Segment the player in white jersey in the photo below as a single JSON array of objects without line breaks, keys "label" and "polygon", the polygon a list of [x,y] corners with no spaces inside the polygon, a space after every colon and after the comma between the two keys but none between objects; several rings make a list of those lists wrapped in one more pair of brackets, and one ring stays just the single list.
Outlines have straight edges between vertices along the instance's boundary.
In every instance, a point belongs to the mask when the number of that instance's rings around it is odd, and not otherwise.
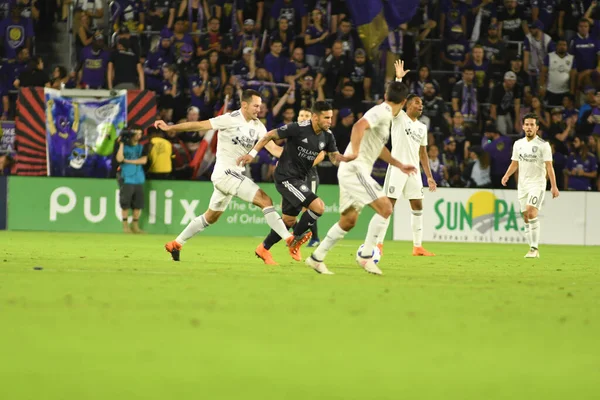
[{"label": "player in white jersey", "polygon": [[279,214],[275,210],[271,198],[250,179],[242,175],[245,168],[237,165],[237,159],[247,154],[253,147],[256,141],[266,134],[266,128],[257,118],[262,100],[259,93],[253,90],[245,90],[242,95],[241,108],[229,114],[222,115],[208,120],[197,122],[188,122],[169,126],[163,121],[156,121],[154,126],[167,132],[172,131],[179,132],[219,130],[215,167],[211,177],[214,187],[207,211],[193,220],[189,224],[175,240],[166,244],[165,248],[172,256],[173,260],[179,261],[181,248],[187,241],[196,234],[203,231],[218,220],[227,207],[234,196],[262,208],[266,220],[269,226],[281,236],[288,244],[293,240],[293,236],[289,233]]},{"label": "player in white jersey", "polygon": [[510,177],[518,170],[518,197],[520,204],[520,209],[525,222],[525,234],[531,248],[524,258],[539,258],[539,251],[540,223],[538,219],[538,212],[542,208],[546,186],[546,176],[550,179],[552,197],[555,198],[559,196],[553,165],[552,151],[549,143],[537,136],[537,132],[539,128],[538,117],[532,112],[523,117],[523,129],[526,136],[516,141],[513,146],[512,161],[506,173],[502,179],[502,185],[506,186]]},{"label": "player in white jersey", "polygon": [[377,239],[386,225],[386,221],[392,213],[392,205],[380,186],[371,176],[373,165],[378,157],[407,174],[414,174],[418,170],[413,166],[403,164],[394,158],[386,147],[389,138],[392,119],[403,109],[409,89],[403,83],[393,82],[386,89],[385,102],[372,108],[353,126],[350,143],[345,152],[345,157],[356,157],[353,161],[341,163],[338,172],[340,195],[340,208],[341,216],[339,222],[330,228],[325,238],[310,257],[306,259],[306,264],[322,274],[332,274],[323,262],[330,249],[348,233],[355,225],[360,212],[365,205],[372,207],[377,214],[370,222],[363,249],[356,259],[357,263],[369,273],[380,275],[383,274],[372,258]]},{"label": "player in white jersey", "polygon": [[[417,166],[421,163],[428,180],[429,191],[435,191],[437,187],[436,183],[431,174],[427,149],[427,126],[418,120],[422,113],[423,109],[422,99],[411,93],[407,98],[406,105],[406,112],[402,111],[393,119],[391,132],[392,146],[391,155],[402,163]],[[384,191],[394,207],[397,200],[400,196],[409,201],[412,210],[411,223],[413,234],[413,256],[434,256],[434,254],[424,249],[422,245],[423,229],[423,184],[420,174],[410,175],[404,174],[389,165],[384,185]],[[395,62],[396,74],[396,81],[401,82],[403,77],[410,71],[404,69],[403,61],[399,60]],[[381,254],[383,254],[383,243],[391,218],[386,221],[386,228],[378,239],[378,244]]]}]

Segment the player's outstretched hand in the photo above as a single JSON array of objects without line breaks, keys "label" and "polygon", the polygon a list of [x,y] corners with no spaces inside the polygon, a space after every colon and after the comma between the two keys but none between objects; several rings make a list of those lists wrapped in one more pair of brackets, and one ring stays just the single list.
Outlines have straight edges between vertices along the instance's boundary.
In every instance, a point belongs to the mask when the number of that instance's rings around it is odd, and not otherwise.
[{"label": "player's outstretched hand", "polygon": [[394,165],[398,168],[403,172],[409,175],[412,175],[418,173],[418,169],[414,166],[405,164],[397,163],[400,165]]},{"label": "player's outstretched hand", "polygon": [[247,154],[238,158],[237,163],[240,166],[245,166],[245,165],[250,163],[253,161],[253,157],[249,154]]},{"label": "player's outstretched hand", "polygon": [[502,181],[501,179],[501,183],[503,186],[507,186],[508,180],[509,178],[507,176],[503,176]]},{"label": "player's outstretched hand", "polygon": [[559,197],[559,191],[557,187],[553,187],[552,189],[551,187],[552,198],[556,198]]},{"label": "player's outstretched hand", "polygon": [[435,180],[432,178],[428,178],[427,180],[430,193],[431,192],[435,192],[437,188],[437,184]]},{"label": "player's outstretched hand", "polygon": [[167,123],[162,120],[157,120],[156,122],[155,120],[154,127],[161,130],[162,130],[166,132],[166,130],[167,132],[169,127]]},{"label": "player's outstretched hand", "polygon": [[401,79],[407,74],[411,71],[409,70],[404,70],[404,61],[402,60],[397,60],[394,65],[395,66],[396,76],[397,79]]},{"label": "player's outstretched hand", "polygon": [[355,154],[351,154],[347,156],[337,153],[336,158],[337,162],[339,163],[344,162],[348,162],[352,161],[357,158],[357,155]]}]

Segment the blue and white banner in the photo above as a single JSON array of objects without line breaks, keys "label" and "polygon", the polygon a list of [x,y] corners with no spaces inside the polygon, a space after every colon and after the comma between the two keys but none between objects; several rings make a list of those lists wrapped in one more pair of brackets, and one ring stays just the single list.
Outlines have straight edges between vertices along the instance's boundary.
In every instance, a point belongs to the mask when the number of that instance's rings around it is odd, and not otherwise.
[{"label": "blue and white banner", "polygon": [[47,143],[48,155],[48,170],[50,176],[105,177],[109,177],[112,169],[112,154],[117,137],[127,124],[127,90],[117,91],[117,96],[105,99],[88,99],[73,97],[63,97],[59,90],[45,89]]},{"label": "blue and white banner", "polygon": [[2,121],[0,124],[0,155],[6,155],[10,156],[14,158],[15,152],[14,142],[15,140],[15,121]]}]

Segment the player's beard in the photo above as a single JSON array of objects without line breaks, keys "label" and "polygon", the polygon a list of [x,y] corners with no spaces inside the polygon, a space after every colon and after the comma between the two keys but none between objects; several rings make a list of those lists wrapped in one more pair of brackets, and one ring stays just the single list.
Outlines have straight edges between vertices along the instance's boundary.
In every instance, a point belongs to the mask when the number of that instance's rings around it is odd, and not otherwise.
[{"label": "player's beard", "polygon": [[531,138],[531,139],[535,138],[536,134],[535,132],[530,132],[529,134],[526,130],[525,133],[527,138]]}]

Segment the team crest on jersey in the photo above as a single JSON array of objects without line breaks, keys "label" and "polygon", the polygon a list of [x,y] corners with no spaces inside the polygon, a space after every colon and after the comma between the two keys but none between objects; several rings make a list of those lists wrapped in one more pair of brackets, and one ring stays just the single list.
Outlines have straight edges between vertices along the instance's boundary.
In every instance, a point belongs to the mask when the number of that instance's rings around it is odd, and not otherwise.
[{"label": "team crest on jersey", "polygon": [[533,146],[532,148],[532,152],[535,153],[537,152],[538,148],[537,146]]},{"label": "team crest on jersey", "polygon": [[325,143],[323,142],[319,142],[319,147],[321,150],[325,147]]},{"label": "team crest on jersey", "polygon": [[389,188],[389,192],[392,193],[394,193],[395,189],[395,188],[394,186],[390,186]]},{"label": "team crest on jersey", "polygon": [[256,133],[257,132],[253,129],[249,129],[249,134],[251,138],[254,138]]},{"label": "team crest on jersey", "polygon": [[305,185],[301,185],[300,188],[301,191],[304,192],[308,192],[308,187]]}]

